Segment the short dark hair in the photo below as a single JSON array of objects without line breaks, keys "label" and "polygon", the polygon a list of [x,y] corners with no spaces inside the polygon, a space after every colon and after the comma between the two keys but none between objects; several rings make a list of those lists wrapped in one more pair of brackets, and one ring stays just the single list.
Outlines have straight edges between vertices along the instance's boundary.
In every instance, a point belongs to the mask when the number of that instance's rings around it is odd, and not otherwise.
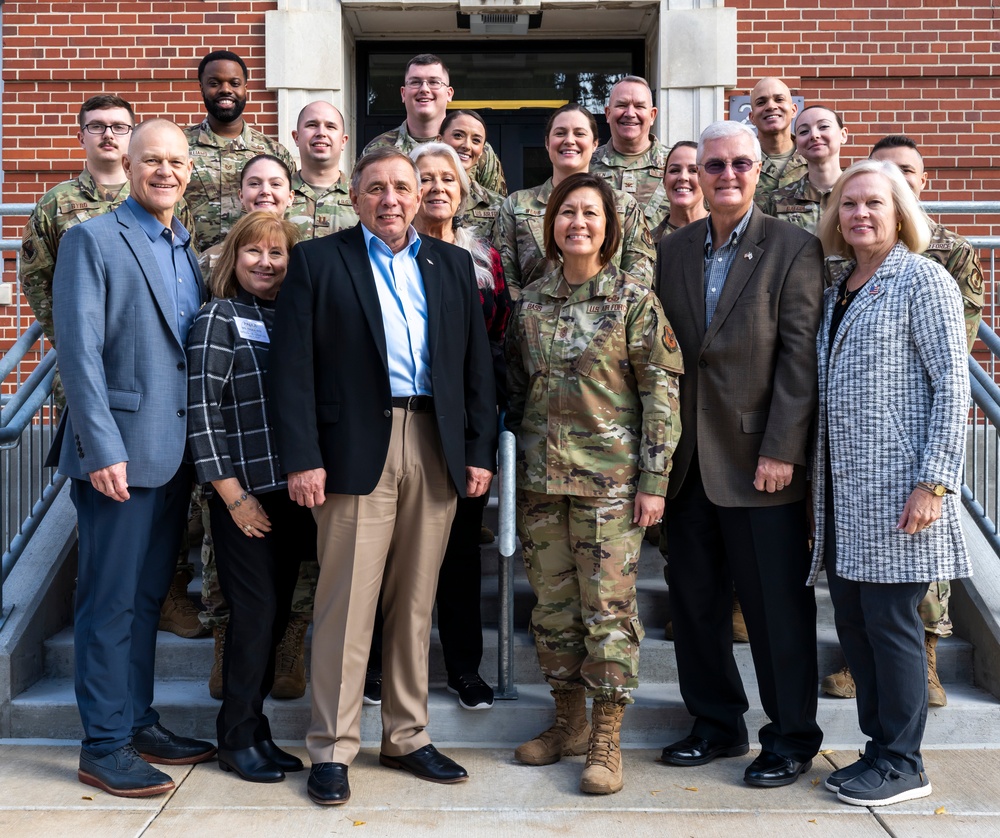
[{"label": "short dark hair", "polygon": [[363,155],[357,162],[352,174],[350,187],[353,192],[358,193],[363,171],[377,162],[393,158],[404,160],[413,172],[419,187],[420,176],[414,161],[407,155],[394,146],[381,146]]},{"label": "short dark hair", "polygon": [[287,164],[279,158],[271,154],[263,153],[255,156],[246,161],[240,172],[239,181],[241,188],[247,172],[254,164],[265,161],[270,161],[279,165],[283,171],[291,185],[292,174]]},{"label": "short dark hair", "polygon": [[683,140],[674,144],[669,151],[666,158],[666,163],[669,164],[669,161],[674,152],[680,148],[691,148],[697,152],[698,146],[697,142],[689,140]]},{"label": "short dark hair", "polygon": [[121,108],[127,110],[130,115],[133,125],[135,124],[135,113],[131,104],[127,101],[119,96],[107,94],[101,94],[90,97],[86,100],[81,107],[78,116],[78,123],[82,129],[84,125],[84,114],[91,111],[114,108]]},{"label": "short dark hair", "polygon": [[409,71],[412,66],[423,66],[440,65],[450,80],[450,73],[449,69],[443,60],[436,55],[428,53],[423,53],[415,56],[407,62],[404,72],[404,81]]},{"label": "short dark hair", "polygon": [[482,116],[476,110],[462,109],[449,110],[440,127],[440,133],[443,137],[444,132],[457,117],[462,116],[467,116],[476,120],[483,126],[484,136],[487,134],[487,126]]},{"label": "short dark hair", "polygon": [[911,138],[905,135],[899,134],[897,135],[889,135],[879,140],[872,148],[871,154],[884,149],[902,147],[907,148],[912,150],[922,157],[916,142]]},{"label": "short dark hair", "polygon": [[584,114],[588,121],[594,138],[598,138],[598,128],[596,120],[592,113],[584,106],[574,102],[570,102],[553,111],[546,123],[544,136],[546,140],[551,132],[555,119],[563,113],[576,111]]},{"label": "short dark hair", "polygon": [[243,59],[235,53],[229,50],[217,50],[211,52],[202,59],[198,67],[198,80],[200,81],[208,64],[214,61],[230,61],[238,63],[242,69],[245,80],[249,80],[249,73],[246,65]]},{"label": "short dark hair", "polygon": [[551,261],[562,261],[562,254],[554,240],[554,224],[559,208],[573,192],[585,188],[592,188],[600,194],[605,217],[605,238],[599,250],[599,256],[603,267],[609,264],[620,246],[622,238],[621,225],[618,215],[614,191],[604,178],[588,172],[582,172],[568,176],[555,186],[547,202],[543,226],[543,236],[546,258]]}]

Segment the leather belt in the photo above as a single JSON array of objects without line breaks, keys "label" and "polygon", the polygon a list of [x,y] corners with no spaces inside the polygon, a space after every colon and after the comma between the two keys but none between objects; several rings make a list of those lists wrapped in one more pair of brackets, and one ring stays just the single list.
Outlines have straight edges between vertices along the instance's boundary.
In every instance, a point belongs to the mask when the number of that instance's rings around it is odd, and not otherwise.
[{"label": "leather belt", "polygon": [[394,408],[401,408],[413,412],[429,412],[434,410],[433,397],[425,395],[415,395],[404,397],[392,397],[391,401]]}]

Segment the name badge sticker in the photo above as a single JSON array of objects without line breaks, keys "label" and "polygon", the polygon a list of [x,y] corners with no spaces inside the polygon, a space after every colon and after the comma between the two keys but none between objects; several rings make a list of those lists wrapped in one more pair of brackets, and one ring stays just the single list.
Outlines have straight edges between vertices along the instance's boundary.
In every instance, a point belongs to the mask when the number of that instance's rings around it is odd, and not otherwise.
[{"label": "name badge sticker", "polygon": [[266,328],[262,322],[239,317],[233,318],[240,336],[245,339],[269,344],[269,337]]}]

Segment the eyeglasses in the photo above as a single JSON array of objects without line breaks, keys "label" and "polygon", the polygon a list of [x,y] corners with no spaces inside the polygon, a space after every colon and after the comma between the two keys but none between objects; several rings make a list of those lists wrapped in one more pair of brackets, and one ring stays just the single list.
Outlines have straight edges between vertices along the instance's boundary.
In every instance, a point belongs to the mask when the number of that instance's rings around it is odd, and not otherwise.
[{"label": "eyeglasses", "polygon": [[405,87],[414,91],[419,91],[425,84],[431,91],[436,91],[448,86],[446,81],[439,79],[410,79],[405,82]]},{"label": "eyeglasses", "polygon": [[109,128],[113,134],[119,136],[128,134],[133,130],[133,126],[124,123],[106,124],[98,122],[91,122],[83,126],[84,130],[91,134],[98,135],[103,135]]},{"label": "eyeglasses", "polygon": [[718,159],[711,159],[701,165],[708,174],[715,175],[723,174],[727,167],[731,167],[734,173],[744,174],[748,173],[754,166],[756,161],[744,157],[740,157],[730,161],[726,161]]}]

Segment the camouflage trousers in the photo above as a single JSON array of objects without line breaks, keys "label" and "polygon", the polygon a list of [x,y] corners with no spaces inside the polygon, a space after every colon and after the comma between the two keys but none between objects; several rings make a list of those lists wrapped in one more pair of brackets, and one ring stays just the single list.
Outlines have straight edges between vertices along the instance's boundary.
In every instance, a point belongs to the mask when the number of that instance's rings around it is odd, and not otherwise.
[{"label": "camouflage trousers", "polygon": [[942,637],[952,636],[953,623],[950,619],[948,606],[950,595],[951,581],[938,581],[930,583],[928,591],[918,607],[918,614],[924,624],[925,632]]},{"label": "camouflage trousers", "polygon": [[313,609],[316,589],[319,573],[319,565],[317,561],[300,561],[298,579],[294,590],[291,611],[292,617],[299,617],[308,620],[312,619]]},{"label": "camouflage trousers", "polygon": [[569,684],[583,683],[589,696],[622,704],[633,703],[631,692],[638,687],[639,646],[644,634],[636,603],[636,574],[644,530],[632,523],[634,499],[564,496],[518,491],[517,524],[528,579],[538,600],[530,619],[541,671],[553,689],[565,689]]}]

